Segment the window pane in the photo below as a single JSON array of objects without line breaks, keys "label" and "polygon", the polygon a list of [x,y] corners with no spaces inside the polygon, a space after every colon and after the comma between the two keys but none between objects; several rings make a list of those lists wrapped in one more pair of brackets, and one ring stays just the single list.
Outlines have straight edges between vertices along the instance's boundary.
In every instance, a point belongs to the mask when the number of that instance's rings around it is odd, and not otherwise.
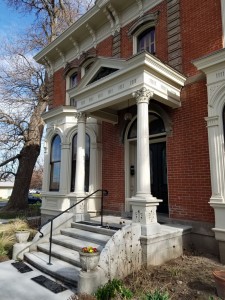
[{"label": "window pane", "polygon": [[165,129],[163,121],[160,117],[154,114],[150,114],[149,117],[149,134],[152,135],[161,133],[165,132]]},{"label": "window pane", "polygon": [[137,51],[139,52],[143,50],[145,50],[151,53],[154,53],[155,51],[155,29],[153,28],[151,28],[146,30],[139,35],[137,39]]},{"label": "window pane", "polygon": [[60,178],[60,174],[61,156],[61,140],[58,134],[53,139],[51,147],[51,151],[50,168],[51,168],[50,173],[50,191],[57,191],[59,190]]},{"label": "window pane", "polygon": [[51,166],[51,171],[50,186],[50,190],[53,191],[57,191],[59,190],[60,176],[60,168],[61,162],[56,162],[58,163],[53,163]]},{"label": "window pane", "polygon": [[[86,134],[85,143],[85,192],[88,192],[89,190],[89,185],[90,167],[90,138],[88,134]],[[78,134],[74,135],[72,145],[72,161],[71,180],[71,192],[74,192],[75,190],[75,185],[76,167],[76,163],[77,145],[77,135]]]},{"label": "window pane", "polygon": [[52,142],[51,153],[51,162],[58,161],[62,160],[61,159],[61,140],[59,136],[57,135],[56,135],[53,140]]},{"label": "window pane", "polygon": [[72,88],[76,86],[77,84],[77,73],[73,73],[70,77],[70,88]]}]

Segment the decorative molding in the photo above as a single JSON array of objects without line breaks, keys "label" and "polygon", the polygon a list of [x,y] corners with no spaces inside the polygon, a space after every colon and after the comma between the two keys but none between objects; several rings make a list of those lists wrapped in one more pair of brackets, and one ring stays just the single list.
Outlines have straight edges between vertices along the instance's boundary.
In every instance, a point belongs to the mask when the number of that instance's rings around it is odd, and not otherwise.
[{"label": "decorative molding", "polygon": [[169,65],[170,65],[179,71],[182,72],[182,47],[181,36],[180,31],[181,33],[180,22],[180,1],[178,0],[174,0],[176,1],[168,1],[167,6],[167,24],[168,46],[168,61]]},{"label": "decorative molding", "polygon": [[76,42],[72,36],[70,37],[69,38],[69,39],[73,45],[73,46],[75,49],[78,56],[78,60],[80,57],[80,47],[77,41]]},{"label": "decorative molding", "polygon": [[144,103],[149,103],[150,98],[152,98],[154,93],[150,90],[144,87],[139,90],[138,90],[131,95],[135,98],[136,98],[136,102],[137,104]]},{"label": "decorative molding", "polygon": [[220,88],[222,85],[223,87],[223,83],[221,84],[222,83],[217,83],[219,84],[208,85],[208,98],[209,106],[212,107],[213,107],[213,105],[212,101],[214,97],[213,97],[217,92]]},{"label": "decorative molding", "polygon": [[47,67],[47,72],[50,74],[48,75],[53,75],[54,71],[53,66],[51,62],[46,55],[43,59],[44,65],[48,66]]},{"label": "decorative molding", "polygon": [[60,56],[63,62],[64,65],[66,63],[66,59],[65,56],[61,50],[57,47],[55,49]]},{"label": "decorative molding", "polygon": [[119,31],[118,32],[120,31],[121,24],[120,26],[120,21],[119,16],[117,12],[114,7],[110,4],[107,6],[110,11],[111,12],[113,17],[114,17],[115,23],[115,31]]},{"label": "decorative molding", "polygon": [[131,27],[128,32],[129,37],[130,36],[136,34],[136,33],[142,26],[146,26],[147,24],[148,28],[150,26],[155,26],[157,22],[159,14],[159,12],[157,11],[154,13],[150,13],[139,18]]},{"label": "decorative molding", "polygon": [[139,11],[139,15],[140,17],[143,16],[144,12],[143,8],[143,4],[142,0],[136,0],[136,2],[138,6]]},{"label": "decorative molding", "polygon": [[111,14],[111,13],[107,7],[105,8],[104,8],[103,12],[104,12],[108,20],[109,20],[112,34],[113,36],[115,32],[114,24],[114,20]]},{"label": "decorative molding", "polygon": [[219,116],[215,116],[211,117],[206,117],[205,120],[207,123],[207,127],[212,127],[219,126]]},{"label": "decorative molding", "polygon": [[81,122],[85,122],[86,121],[86,117],[87,117],[85,113],[83,112],[75,112],[75,114],[74,114],[76,119],[77,119],[79,123]]},{"label": "decorative molding", "polygon": [[97,44],[96,39],[96,34],[92,27],[91,27],[87,22],[86,27],[88,30],[90,35],[91,35],[93,43],[94,48],[96,48]]}]

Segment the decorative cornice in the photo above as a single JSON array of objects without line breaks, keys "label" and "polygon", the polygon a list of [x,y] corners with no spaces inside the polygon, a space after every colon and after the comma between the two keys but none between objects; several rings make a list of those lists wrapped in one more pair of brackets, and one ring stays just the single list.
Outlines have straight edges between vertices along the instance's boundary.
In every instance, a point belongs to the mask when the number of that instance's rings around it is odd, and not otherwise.
[{"label": "decorative cornice", "polygon": [[140,89],[133,93],[132,94],[133,97],[136,98],[136,102],[137,104],[142,103],[149,103],[150,98],[152,98],[154,93],[150,90],[144,87]]},{"label": "decorative cornice", "polygon": [[220,69],[222,63],[225,64],[225,48],[223,48],[208,55],[198,59],[192,61],[192,62],[196,67],[199,70],[201,70],[207,74],[212,68],[218,66]]}]

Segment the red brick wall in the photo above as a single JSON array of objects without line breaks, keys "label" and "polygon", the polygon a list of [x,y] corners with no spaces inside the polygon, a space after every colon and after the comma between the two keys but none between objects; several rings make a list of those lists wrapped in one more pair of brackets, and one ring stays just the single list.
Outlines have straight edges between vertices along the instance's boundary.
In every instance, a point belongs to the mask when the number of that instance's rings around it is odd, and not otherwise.
[{"label": "red brick wall", "polygon": [[107,123],[103,122],[102,127],[102,139],[103,143],[102,148],[102,152],[103,156],[102,161],[102,184],[103,188],[108,190],[109,194],[106,198],[105,205],[105,209],[109,211],[121,212],[124,211],[125,192],[124,165],[124,147],[120,139],[121,130],[118,125],[114,125]]},{"label": "red brick wall", "polygon": [[97,51],[97,55],[100,56],[107,57],[111,57],[112,55],[112,45],[113,39],[111,35],[110,37],[109,37],[103,41],[98,44],[96,49]]},{"label": "red brick wall", "polygon": [[173,131],[172,136],[167,139],[167,152],[168,174],[169,198],[169,205],[170,217],[181,219],[186,219],[200,221],[214,221],[214,214],[208,203],[211,195],[209,156],[206,122],[204,119],[207,115],[207,95],[204,81],[186,87],[182,92],[182,107],[171,111],[171,115],[173,123]]},{"label": "red brick wall", "polygon": [[181,4],[181,27],[182,41],[183,63],[183,70],[185,75],[190,76],[197,72],[192,62],[192,60],[199,58],[219,49],[222,48],[222,28],[221,13],[220,0],[203,0],[199,1],[193,0],[180,0]]},{"label": "red brick wall", "polygon": [[63,69],[60,69],[54,73],[53,80],[53,97],[52,108],[54,108],[65,104],[66,94],[65,95],[66,87],[66,83],[63,74]]}]

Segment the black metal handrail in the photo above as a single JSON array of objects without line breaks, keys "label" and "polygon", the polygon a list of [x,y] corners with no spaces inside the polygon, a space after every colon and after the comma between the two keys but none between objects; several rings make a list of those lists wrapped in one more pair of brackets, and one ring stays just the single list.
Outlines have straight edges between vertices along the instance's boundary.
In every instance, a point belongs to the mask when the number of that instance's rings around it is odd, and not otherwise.
[{"label": "black metal handrail", "polygon": [[98,192],[101,192],[101,227],[103,227],[103,197],[108,195],[108,191],[103,189],[99,189],[89,195],[85,197],[65,210],[43,224],[41,228],[38,230],[41,233],[40,238],[44,236],[44,235],[41,231],[41,229],[43,226],[49,223],[51,223],[50,228],[50,235],[49,240],[50,244],[49,249],[49,260],[48,264],[51,265],[52,244],[52,240],[53,222],[54,220],[66,212],[73,208],[79,204],[92,196]]}]

